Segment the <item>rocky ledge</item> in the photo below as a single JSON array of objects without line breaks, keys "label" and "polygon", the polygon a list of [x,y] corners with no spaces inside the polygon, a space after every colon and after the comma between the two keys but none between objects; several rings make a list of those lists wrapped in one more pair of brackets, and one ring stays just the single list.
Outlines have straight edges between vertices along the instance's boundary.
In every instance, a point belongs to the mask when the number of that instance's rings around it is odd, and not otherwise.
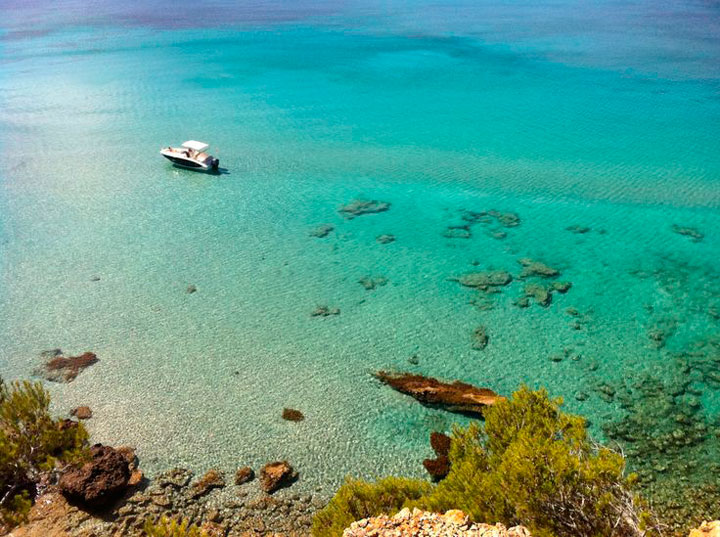
[{"label": "rocky ledge", "polygon": [[355,522],[343,532],[343,537],[414,537],[418,536],[431,537],[531,537],[529,531],[521,525],[507,529],[504,525],[473,524],[469,521],[469,517],[459,510],[451,510],[443,515],[421,511],[416,509],[411,512],[407,507],[392,517],[386,515],[365,519]]}]

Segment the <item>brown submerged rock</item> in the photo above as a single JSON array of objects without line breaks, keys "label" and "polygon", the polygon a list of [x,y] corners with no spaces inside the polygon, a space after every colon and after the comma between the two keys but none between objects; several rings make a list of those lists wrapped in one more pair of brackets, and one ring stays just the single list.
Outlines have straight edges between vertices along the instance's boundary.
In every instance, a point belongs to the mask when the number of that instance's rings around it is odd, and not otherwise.
[{"label": "brown submerged rock", "polygon": [[85,369],[98,362],[99,360],[95,354],[91,352],[86,352],[81,355],[72,357],[65,357],[59,354],[59,349],[55,349],[54,356],[51,355],[44,365],[36,371],[36,374],[49,381],[54,382],[66,383],[72,381]]},{"label": "brown submerged rock", "polygon": [[92,418],[93,414],[91,409],[87,406],[80,406],[73,409],[70,413],[70,415],[75,417],[80,420],[84,420]]},{"label": "brown submerged rock", "polygon": [[192,484],[192,490],[193,488],[192,497],[194,498],[198,498],[208,493],[213,489],[218,488],[223,488],[225,485],[224,475],[217,469],[211,469],[202,476],[199,480]]},{"label": "brown submerged rock", "polygon": [[253,469],[249,466],[238,468],[235,475],[235,485],[241,485],[247,483],[255,478],[255,474]]},{"label": "brown submerged rock", "polygon": [[302,412],[298,410],[290,408],[284,408],[282,413],[282,417],[284,420],[298,422],[304,420],[304,416]]},{"label": "brown submerged rock", "polygon": [[98,444],[91,447],[92,460],[86,463],[82,467],[71,469],[63,474],[59,482],[59,487],[64,496],[70,500],[92,509],[102,509],[121,496],[127,488],[131,475],[127,459],[122,453],[112,447]]},{"label": "brown submerged rock", "polygon": [[409,373],[393,373],[381,371],[374,375],[379,380],[398,391],[414,398],[423,404],[442,407],[450,411],[481,415],[484,409],[505,398],[486,388],[481,388],[458,381],[451,383],[446,383],[431,377],[426,377]]},{"label": "brown submerged rock", "polygon": [[423,460],[423,465],[430,475],[433,481],[439,481],[445,478],[449,473],[451,464],[449,458],[449,452],[451,444],[451,438],[444,433],[436,432],[432,432],[430,436],[430,444],[436,455],[436,459],[427,459]]},{"label": "brown submerged rock", "polygon": [[266,493],[270,494],[283,487],[288,486],[294,482],[297,478],[297,474],[292,467],[287,461],[278,461],[267,464],[261,468],[259,476],[261,489]]},{"label": "brown submerged rock", "polygon": [[475,350],[483,350],[486,348],[489,341],[489,337],[484,326],[479,326],[474,330],[473,335],[473,339],[472,348]]}]

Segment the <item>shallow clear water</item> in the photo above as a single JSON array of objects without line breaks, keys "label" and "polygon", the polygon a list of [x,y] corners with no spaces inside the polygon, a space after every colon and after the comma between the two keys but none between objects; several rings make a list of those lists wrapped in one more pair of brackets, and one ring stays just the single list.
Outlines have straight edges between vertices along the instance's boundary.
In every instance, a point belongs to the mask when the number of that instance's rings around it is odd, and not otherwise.
[{"label": "shallow clear water", "polygon": [[[346,474],[373,476],[394,472],[422,476],[419,460],[430,454],[426,435],[465,418],[424,407],[378,384],[370,373],[387,367],[476,383],[508,394],[522,382],[544,386],[591,419],[595,435],[622,410],[600,398],[593,387],[665,367],[674,352],[718,334],[720,229],[720,53],[717,6],[690,2],[668,4],[555,2],[542,7],[513,3],[423,5],[395,3],[266,3],[249,7],[208,1],[200,21],[167,2],[140,7],[99,2],[92,6],[0,3],[6,17],[0,29],[0,278],[0,375],[25,379],[39,365],[41,351],[58,347],[71,354],[93,349],[101,360],[69,384],[49,384],[58,412],[87,403],[96,415],[88,424],[96,441],[137,445],[144,468],[258,465],[272,458],[287,458],[302,471],[300,486],[332,488]],[[476,294],[450,278],[472,271],[498,267],[519,274],[521,257],[532,257],[560,269],[573,288],[547,308],[514,306],[524,283],[517,281],[492,298],[493,310],[481,311],[469,302]],[[210,141],[227,174],[209,176],[173,168],[158,156],[158,147],[192,138]],[[442,232],[460,221],[462,209],[516,211],[522,220],[502,241],[490,236],[495,227],[474,226],[471,239],[447,239]],[[336,209],[357,197],[391,202],[388,212],[344,220]],[[663,349],[653,347],[647,333],[658,321],[676,327]],[[705,413],[720,413],[720,391],[699,381]],[[486,325],[491,340],[485,351],[472,351],[472,331]],[[366,275],[388,277],[388,284],[368,292],[357,281]],[[307,420],[290,424],[279,417],[284,406],[302,409]],[[699,243],[673,232],[672,225],[691,226],[705,234]],[[322,303],[342,310],[339,316],[314,319],[309,312]],[[336,230],[323,240],[309,235],[314,226],[331,223]],[[579,309],[586,323],[575,331],[567,307]],[[397,241],[379,245],[376,236],[393,233]],[[583,235],[566,230],[572,224],[593,228]],[[557,363],[548,359],[567,349],[569,357]]]}]

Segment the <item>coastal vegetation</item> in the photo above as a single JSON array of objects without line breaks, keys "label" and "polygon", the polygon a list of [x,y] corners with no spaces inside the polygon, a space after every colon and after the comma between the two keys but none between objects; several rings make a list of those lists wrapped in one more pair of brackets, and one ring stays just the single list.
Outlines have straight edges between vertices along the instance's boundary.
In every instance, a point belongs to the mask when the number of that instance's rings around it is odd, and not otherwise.
[{"label": "coastal vegetation", "polygon": [[545,390],[534,391],[522,386],[509,400],[502,400],[487,408],[484,428],[475,423],[466,428],[455,427],[449,452],[450,470],[447,477],[434,486],[414,480],[385,479],[372,483],[350,480],[343,485],[327,507],[316,516],[313,526],[313,537],[332,537],[341,535],[347,520],[394,513],[405,507],[441,512],[458,508],[477,521],[499,521],[508,525],[522,524],[528,527],[533,535],[541,537],[623,537],[647,534],[652,518],[635,492],[635,475],[625,475],[625,461],[622,455],[595,443],[588,435],[584,418],[562,412],[562,399],[551,399]]},{"label": "coastal vegetation", "polygon": [[49,412],[50,396],[40,383],[14,382],[8,386],[0,379],[0,526],[11,527],[23,521],[38,491],[38,486],[42,480],[64,465],[80,462],[88,457],[88,434],[83,425],[72,421],[52,418]]}]

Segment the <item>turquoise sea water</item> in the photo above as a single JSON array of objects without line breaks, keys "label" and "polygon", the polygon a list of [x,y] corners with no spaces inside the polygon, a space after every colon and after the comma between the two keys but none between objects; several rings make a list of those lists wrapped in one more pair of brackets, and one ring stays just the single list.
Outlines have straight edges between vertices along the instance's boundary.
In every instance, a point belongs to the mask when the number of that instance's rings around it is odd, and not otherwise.
[{"label": "turquoise sea water", "polygon": [[[720,11],[713,3],[552,2],[541,8],[529,3],[353,3],[201,3],[201,9],[165,3],[134,5],[4,2],[0,35],[0,374],[7,379],[31,377],[43,350],[59,347],[71,355],[92,349],[101,360],[70,384],[47,384],[59,413],[84,403],[95,411],[89,427],[96,441],[136,445],[144,467],[151,472],[177,464],[201,471],[287,458],[301,471],[300,487],[332,489],[346,475],[423,474],[419,461],[430,454],[427,436],[465,418],[421,405],[376,383],[371,372],[390,368],[467,381],[508,394],[520,384],[543,385],[589,418],[595,435],[624,412],[617,400],[605,401],[596,388],[649,374],[672,382],[675,355],[718,336],[720,231]],[[493,309],[481,310],[469,302],[478,294],[451,279],[468,272],[504,268],[517,276],[523,256],[557,267],[573,288],[546,308],[515,306],[524,282],[516,281],[491,299]],[[214,177],[174,168],[159,157],[158,148],[192,138],[209,141],[227,173]],[[443,232],[461,222],[462,210],[515,211],[522,221],[501,240],[491,236],[498,226],[475,225],[470,239],[448,239]],[[693,385],[709,423],[720,414],[720,386],[693,372]],[[337,208],[357,198],[391,202],[390,211],[346,220]],[[485,351],[472,350],[472,332],[484,324],[491,339]],[[279,417],[283,406],[301,409],[307,420],[290,424]],[[368,292],[357,281],[365,276],[386,276],[388,284]],[[647,334],[657,326],[668,328],[666,345],[658,350]],[[673,225],[695,228],[705,235],[701,242],[673,232]],[[341,308],[338,316],[310,317],[318,304]],[[309,235],[319,223],[336,226],[325,239]],[[718,443],[711,436],[704,453],[717,457]],[[397,241],[380,245],[376,236],[393,233]],[[592,228],[582,235],[566,230],[573,224]],[[581,312],[580,331],[566,308]]]}]

